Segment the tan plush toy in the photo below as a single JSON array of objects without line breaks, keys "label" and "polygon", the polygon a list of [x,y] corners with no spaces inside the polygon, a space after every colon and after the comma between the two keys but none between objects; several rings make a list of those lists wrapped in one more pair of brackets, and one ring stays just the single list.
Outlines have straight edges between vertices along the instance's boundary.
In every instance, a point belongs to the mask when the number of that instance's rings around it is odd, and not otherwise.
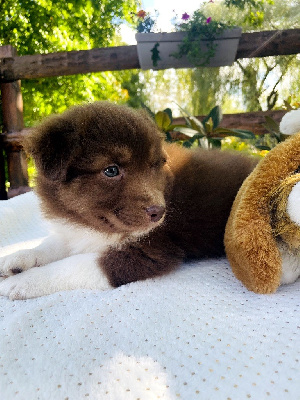
[{"label": "tan plush toy", "polygon": [[276,291],[279,285],[294,282],[300,275],[300,110],[294,110],[284,116],[279,127],[283,134],[293,135],[276,146],[257,166],[244,182],[237,195],[226,227],[225,238],[225,245],[226,253],[235,276],[249,289],[257,293],[271,293]]}]

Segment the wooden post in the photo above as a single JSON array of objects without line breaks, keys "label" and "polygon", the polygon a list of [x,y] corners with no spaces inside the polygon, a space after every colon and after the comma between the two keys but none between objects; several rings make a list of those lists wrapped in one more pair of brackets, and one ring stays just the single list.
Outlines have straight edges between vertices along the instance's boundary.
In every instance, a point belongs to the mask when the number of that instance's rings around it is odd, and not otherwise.
[{"label": "wooden post", "polygon": [[0,200],[5,200],[7,199],[6,184],[5,186],[6,181],[5,176],[5,167],[4,148],[2,139],[0,136]]},{"label": "wooden post", "polygon": [[[28,190],[28,179],[26,155],[20,146],[16,146],[9,144],[9,137],[22,130],[24,126],[23,121],[23,103],[21,89],[21,81],[18,80],[7,83],[1,82],[0,86],[2,101],[3,131],[4,142],[6,143],[5,148],[7,157],[8,173],[10,184],[10,188],[8,193],[8,197],[12,197],[17,194],[20,194]],[[2,46],[0,49],[0,58],[12,58],[17,56],[16,50],[11,46]]]}]

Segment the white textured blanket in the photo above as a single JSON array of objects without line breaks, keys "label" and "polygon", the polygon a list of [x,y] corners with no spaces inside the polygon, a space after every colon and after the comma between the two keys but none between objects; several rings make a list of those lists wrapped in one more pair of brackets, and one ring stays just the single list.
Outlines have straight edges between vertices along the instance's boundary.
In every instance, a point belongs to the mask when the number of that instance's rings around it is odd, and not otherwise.
[{"label": "white textured blanket", "polygon": [[[300,399],[300,282],[282,287],[273,295],[257,295],[246,290],[234,277],[226,259],[199,262],[192,265],[185,265],[176,272],[164,277],[131,284],[105,292],[83,290],[57,293],[49,296],[23,301],[12,301],[0,296],[0,400],[64,400],[97,399],[102,400],[203,399],[250,399],[295,400]],[[17,249],[36,245],[41,237],[48,235],[40,214],[37,200],[32,192],[5,202],[0,202],[0,247],[13,245]],[[5,247],[2,251],[11,251],[13,247]]]}]

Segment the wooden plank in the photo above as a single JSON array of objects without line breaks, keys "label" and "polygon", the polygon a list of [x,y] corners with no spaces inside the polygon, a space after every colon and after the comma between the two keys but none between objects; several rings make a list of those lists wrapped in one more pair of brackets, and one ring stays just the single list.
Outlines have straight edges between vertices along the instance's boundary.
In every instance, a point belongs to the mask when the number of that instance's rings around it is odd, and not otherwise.
[{"label": "wooden plank", "polygon": [[86,50],[54,53],[45,54],[29,55],[13,58],[4,59],[0,65],[0,80],[9,81],[19,79],[31,79],[45,77],[69,75],[103,71],[110,71],[140,68],[137,53],[137,46],[120,46],[118,47],[98,48],[90,50]]},{"label": "wooden plank", "polygon": [[[23,103],[21,89],[21,82],[18,80],[8,83],[3,81],[0,86],[1,92],[3,123],[3,132],[5,133],[5,137],[8,138],[15,132],[23,131],[22,130],[24,126],[23,121]],[[28,187],[28,179],[26,155],[22,149],[6,145],[5,148],[7,159],[9,180],[10,182],[10,189],[7,196],[10,197],[10,191],[15,191],[21,187]],[[2,50],[6,56],[8,52],[11,57],[16,57],[16,53],[14,48],[6,46],[3,46],[6,48],[0,48],[0,59],[3,55]]]},{"label": "wooden plank", "polygon": [[6,133],[1,134],[0,138],[3,144],[4,148],[12,148],[16,151],[17,150],[21,150],[24,137],[28,134],[30,133],[30,128],[25,128],[20,131],[12,132],[8,134]]},{"label": "wooden plank", "polygon": [[[287,111],[283,110],[273,110],[275,111],[257,112],[253,112],[230,114],[224,114],[221,126],[225,128],[236,129],[242,129],[249,130],[258,135],[262,134],[267,133],[266,129],[261,125],[265,123],[265,116],[269,116],[279,123],[284,115]],[[3,134],[3,141],[5,146],[12,146],[16,149],[22,147],[23,140],[26,135],[30,134],[31,128],[24,128],[23,130],[18,132],[14,132],[8,135]],[[176,124],[185,124],[184,118],[175,118],[173,122]],[[201,121],[205,116],[198,116],[197,118]]]},{"label": "wooden plank", "polygon": [[300,29],[291,29],[289,30],[263,31],[261,32],[246,33],[242,34],[239,44],[236,58],[248,58],[263,57],[281,55],[291,55],[300,53]]},{"label": "wooden plank", "polygon": [[23,106],[21,90],[21,81],[15,81],[10,83],[1,83],[2,108],[3,118],[4,131],[8,133],[22,130],[24,125],[23,124]]},{"label": "wooden plank", "polygon": [[[4,153],[4,149],[5,145],[1,137],[0,139],[0,200],[6,200],[7,198],[6,183],[5,171],[6,161]],[[15,49],[10,45],[8,45],[0,47],[0,57],[3,58],[7,58],[16,57],[17,53]],[[0,83],[0,92],[1,94],[5,85],[4,83]]]},{"label": "wooden plank", "polygon": [[[92,72],[121,70],[140,68],[137,53],[137,46],[123,46],[103,48],[88,50],[31,55],[16,57],[11,57],[5,56],[0,62],[0,81],[7,82],[20,79],[32,79],[46,77],[89,73]],[[300,53],[300,29],[281,30],[246,33],[242,34],[237,53],[237,58],[241,58],[264,57],[274,55],[284,55]]]},{"label": "wooden plank", "polygon": [[0,141],[0,200],[5,200],[7,199],[6,184],[5,186],[6,181],[5,172],[5,167],[4,148],[4,143],[3,145],[1,138]]}]

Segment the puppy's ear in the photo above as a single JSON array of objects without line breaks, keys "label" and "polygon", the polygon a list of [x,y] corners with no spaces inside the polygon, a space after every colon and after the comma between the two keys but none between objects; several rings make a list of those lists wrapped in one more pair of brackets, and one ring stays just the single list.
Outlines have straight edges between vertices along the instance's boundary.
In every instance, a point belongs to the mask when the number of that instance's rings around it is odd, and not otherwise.
[{"label": "puppy's ear", "polygon": [[39,125],[32,129],[31,133],[25,138],[24,147],[26,152],[33,157],[38,171],[47,178],[56,181],[64,181],[66,178],[67,170],[71,163],[78,154],[80,150],[80,146],[79,139],[72,120],[63,116],[52,116]]}]

